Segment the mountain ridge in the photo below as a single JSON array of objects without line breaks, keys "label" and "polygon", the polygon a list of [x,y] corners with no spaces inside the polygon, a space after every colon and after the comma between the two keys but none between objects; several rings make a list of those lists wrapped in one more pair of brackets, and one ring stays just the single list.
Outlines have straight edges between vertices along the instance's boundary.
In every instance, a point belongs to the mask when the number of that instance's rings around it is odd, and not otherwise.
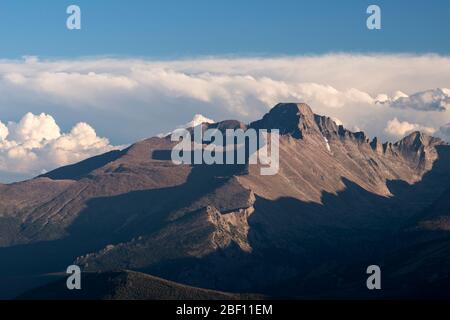
[{"label": "mountain ridge", "polygon": [[66,279],[64,278],[23,293],[16,298],[16,300],[132,300],[224,300],[263,299],[264,297],[260,295],[226,293],[187,286],[149,275],[128,270],[121,271],[113,271],[105,273],[86,273],[82,274],[83,284],[83,289],[70,291],[66,289]]}]

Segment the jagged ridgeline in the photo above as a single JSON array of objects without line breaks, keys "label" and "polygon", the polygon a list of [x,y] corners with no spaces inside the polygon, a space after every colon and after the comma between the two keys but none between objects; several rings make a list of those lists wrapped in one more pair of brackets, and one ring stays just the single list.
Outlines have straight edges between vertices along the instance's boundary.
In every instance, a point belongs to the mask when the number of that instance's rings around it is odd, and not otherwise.
[{"label": "jagged ridgeline", "polygon": [[438,139],[419,132],[413,133],[398,142],[381,144],[376,138],[370,140],[363,132],[352,132],[337,124],[329,117],[317,115],[305,104],[283,103],[277,105],[260,120],[247,124],[231,120],[202,126],[221,129],[278,129],[280,133],[279,148],[279,170],[276,175],[260,175],[260,165],[175,165],[169,157],[175,144],[168,136],[140,141],[123,150],[101,155],[24,182],[0,186],[0,269],[3,279],[61,271],[74,262],[86,271],[99,272],[127,269],[143,272],[191,286],[230,292],[247,292],[286,297],[336,297],[347,298],[374,297],[365,286],[366,266],[379,264],[383,271],[383,290],[375,294],[387,297],[440,297],[448,295],[450,262],[449,217],[450,172],[449,145]]}]

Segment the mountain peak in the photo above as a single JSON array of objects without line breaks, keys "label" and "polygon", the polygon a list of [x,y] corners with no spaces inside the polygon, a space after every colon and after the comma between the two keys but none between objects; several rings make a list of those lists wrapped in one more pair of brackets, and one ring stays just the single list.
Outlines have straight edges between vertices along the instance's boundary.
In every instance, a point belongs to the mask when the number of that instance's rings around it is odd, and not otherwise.
[{"label": "mountain peak", "polygon": [[190,128],[195,127],[201,124],[205,123],[210,124],[210,123],[214,123],[215,121],[204,116],[200,114],[195,114],[192,120],[193,121],[191,121],[187,123],[183,126],[182,127],[186,128]]},{"label": "mountain peak", "polygon": [[399,141],[394,144],[395,148],[400,151],[404,158],[414,163],[417,163],[419,168],[426,169],[431,169],[433,163],[437,156],[435,151],[435,147],[439,145],[445,144],[443,140],[440,139],[419,131],[416,131],[411,133]]},{"label": "mountain peak", "polygon": [[290,134],[294,137],[298,138],[302,138],[304,133],[312,130],[317,131],[318,129],[315,120],[315,116],[311,108],[306,103],[279,103],[266,114],[264,115],[262,119],[250,124],[251,127],[262,129],[279,129],[281,134]]},{"label": "mountain peak", "polygon": [[441,139],[433,137],[423,132],[419,131],[414,131],[399,141],[395,144],[401,148],[405,147],[409,149],[418,150],[422,148],[442,143],[443,142]]},{"label": "mountain peak", "polygon": [[175,130],[180,129],[189,129],[204,124],[210,124],[215,123],[215,121],[206,117],[201,114],[195,114],[192,120],[184,124],[179,126],[173,131],[165,133],[161,133],[156,136],[160,138],[170,136]]},{"label": "mountain peak", "polygon": [[269,114],[275,114],[279,115],[281,114],[297,116],[308,118],[314,118],[314,114],[310,106],[305,103],[279,103],[274,107],[270,110]]}]

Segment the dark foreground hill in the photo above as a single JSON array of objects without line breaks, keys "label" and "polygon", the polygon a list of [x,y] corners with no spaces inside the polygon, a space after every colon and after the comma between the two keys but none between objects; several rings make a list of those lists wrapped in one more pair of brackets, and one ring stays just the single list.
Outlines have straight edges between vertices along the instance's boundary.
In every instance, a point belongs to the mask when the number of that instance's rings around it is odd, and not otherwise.
[{"label": "dark foreground hill", "polygon": [[[0,279],[62,271],[73,262],[91,272],[132,269],[193,286],[231,292],[252,292],[293,297],[420,297],[426,283],[431,283],[427,297],[443,296],[450,273],[448,266],[450,229],[450,214],[448,198],[450,187],[450,146],[441,140],[416,131],[395,143],[382,143],[376,138],[370,139],[362,132],[352,132],[325,116],[315,114],[307,104],[278,104],[261,119],[249,124],[231,121],[203,125],[204,129],[280,129],[279,173],[271,176],[260,175],[260,165],[175,165],[169,157],[174,144],[169,137],[151,138],[134,144],[125,150],[98,156],[25,182],[0,187]],[[385,289],[380,292],[368,292],[366,267],[373,264],[382,266]]]},{"label": "dark foreground hill", "polygon": [[16,298],[19,300],[73,300],[77,299],[86,300],[226,300],[249,299],[261,299],[262,295],[245,295],[228,293],[211,290],[207,290],[183,285],[145,274],[131,271],[115,271],[117,272],[94,273],[82,273],[82,282],[83,286],[81,290],[68,290],[66,286],[66,279],[64,278],[25,293]]}]

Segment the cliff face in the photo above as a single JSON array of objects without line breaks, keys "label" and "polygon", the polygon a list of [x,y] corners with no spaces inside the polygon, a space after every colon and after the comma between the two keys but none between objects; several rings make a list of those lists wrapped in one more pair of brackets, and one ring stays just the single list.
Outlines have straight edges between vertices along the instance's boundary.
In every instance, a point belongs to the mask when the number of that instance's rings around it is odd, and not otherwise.
[{"label": "cliff face", "polygon": [[[184,283],[221,290],[278,293],[291,278],[301,282],[315,271],[328,280],[329,286],[335,286],[336,265],[354,265],[371,258],[375,264],[391,250],[401,250],[428,237],[428,233],[444,232],[449,213],[444,209],[430,216],[429,208],[447,208],[442,197],[450,182],[449,146],[438,139],[416,132],[395,143],[382,144],[376,139],[370,141],[363,132],[352,132],[337,124],[328,117],[316,115],[307,104],[277,104],[263,119],[246,125],[234,120],[204,126],[223,130],[230,128],[280,129],[280,171],[274,176],[261,176],[259,165],[174,165],[169,157],[174,144],[169,137],[143,140],[123,151],[102,155],[25,182],[0,186],[0,247],[0,258],[7,258],[16,245],[24,246],[18,254],[26,261],[31,260],[29,272],[58,268],[75,260],[87,270],[101,271],[122,268],[143,270]],[[306,283],[292,295],[308,294]],[[40,256],[41,262],[24,256],[33,251]],[[61,259],[47,257],[45,251],[50,247],[54,256],[61,254]],[[409,241],[397,241],[404,236]]]}]

